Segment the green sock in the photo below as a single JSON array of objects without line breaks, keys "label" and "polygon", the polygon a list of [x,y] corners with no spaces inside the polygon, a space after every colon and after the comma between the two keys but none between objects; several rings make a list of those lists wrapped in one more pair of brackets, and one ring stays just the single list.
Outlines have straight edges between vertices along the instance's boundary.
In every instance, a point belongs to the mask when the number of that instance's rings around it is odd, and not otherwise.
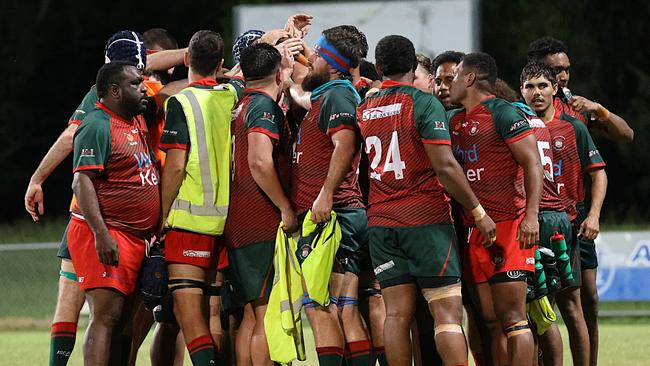
[{"label": "green sock", "polygon": [[349,353],[346,357],[347,365],[350,366],[369,366],[372,358],[372,346],[368,340],[362,340],[360,341],[350,342],[346,345]]},{"label": "green sock", "polygon": [[67,365],[70,355],[73,350],[76,337],[77,323],[69,322],[60,322],[56,323],[53,323],[51,329],[51,340],[50,357],[49,366],[63,366]]},{"label": "green sock", "polygon": [[344,349],[337,347],[317,347],[316,350],[318,356],[319,366],[341,366],[342,364]]},{"label": "green sock", "polygon": [[375,348],[374,349],[374,353],[380,366],[388,366],[388,364],[385,353],[385,348],[383,347],[377,347]]},{"label": "green sock", "polygon": [[187,348],[189,352],[192,363],[195,366],[205,366],[216,365],[215,354],[215,347],[212,340],[211,336],[205,335],[196,338],[187,344]]}]

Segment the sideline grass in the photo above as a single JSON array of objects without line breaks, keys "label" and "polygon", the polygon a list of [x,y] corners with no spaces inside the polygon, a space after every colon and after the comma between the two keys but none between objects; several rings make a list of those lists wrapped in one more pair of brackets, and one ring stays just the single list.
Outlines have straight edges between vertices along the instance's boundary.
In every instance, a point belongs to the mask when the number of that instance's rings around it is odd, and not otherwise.
[{"label": "sideline grass", "polygon": [[[611,321],[603,321],[600,328],[601,340],[599,365],[604,366],[624,365],[629,366],[648,365],[647,352],[650,347],[650,325],[648,321],[644,321],[627,324],[621,324]],[[0,331],[0,366],[42,365],[47,364],[49,348],[49,330],[21,330],[19,331]],[[305,339],[308,352],[308,361],[303,363],[296,363],[296,365],[307,366],[317,366],[310,327],[305,326]],[[76,346],[69,363],[70,366],[82,366],[81,345],[83,341],[83,329],[77,335]],[[148,353],[151,342],[151,332],[140,350],[137,365],[149,365]],[[565,328],[562,324],[560,327],[564,342],[564,365],[571,365],[570,353],[568,347],[568,340]],[[191,365],[189,357],[185,357],[185,365]]]}]

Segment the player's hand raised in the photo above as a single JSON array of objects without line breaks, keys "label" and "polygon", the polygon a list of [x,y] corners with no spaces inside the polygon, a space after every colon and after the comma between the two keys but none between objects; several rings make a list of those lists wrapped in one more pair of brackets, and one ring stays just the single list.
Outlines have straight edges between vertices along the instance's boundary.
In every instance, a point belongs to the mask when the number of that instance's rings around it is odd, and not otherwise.
[{"label": "player's hand raised", "polygon": [[119,252],[116,241],[109,233],[105,233],[107,234],[96,235],[95,240],[95,244],[98,255],[101,263],[108,265],[117,267],[119,264]]},{"label": "player's hand raised", "polygon": [[475,222],[476,228],[478,228],[485,237],[483,244],[485,247],[489,247],[493,245],[496,241],[496,225],[489,215],[485,214],[483,218]]},{"label": "player's hand raised", "polygon": [[539,243],[539,224],[538,219],[536,215],[526,215],[522,221],[519,225],[517,236],[517,240],[519,241],[520,245],[520,249],[528,249],[532,248]]},{"label": "player's hand raised", "polygon": [[313,19],[313,16],[306,14],[295,14],[289,17],[285,25],[285,30],[290,33],[291,37],[304,38],[308,34],[311,23]]},{"label": "player's hand raised", "polygon": [[596,113],[599,104],[581,96],[572,96],[569,101],[570,107],[575,111],[582,114],[589,114]]}]

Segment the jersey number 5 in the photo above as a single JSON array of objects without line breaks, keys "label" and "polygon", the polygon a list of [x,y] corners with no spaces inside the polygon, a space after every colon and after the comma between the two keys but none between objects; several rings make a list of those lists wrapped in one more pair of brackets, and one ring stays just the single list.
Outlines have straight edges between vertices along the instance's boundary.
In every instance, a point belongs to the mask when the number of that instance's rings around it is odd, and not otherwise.
[{"label": "jersey number 5", "polygon": [[555,181],[554,180],[553,171],[553,163],[551,157],[545,154],[545,150],[550,151],[550,146],[549,142],[545,141],[537,141],[537,145],[539,154],[541,159],[541,163],[543,167],[544,173],[545,178],[551,182]]},{"label": "jersey number 5", "polygon": [[382,153],[382,143],[378,136],[370,136],[366,138],[366,153],[369,154],[374,148],[375,154],[370,164],[371,171],[370,176],[372,178],[381,181],[381,174],[393,171],[396,180],[400,180],[404,177],[403,172],[406,168],[406,164],[401,158],[399,146],[399,141],[397,131],[392,131],[391,139],[382,169],[378,170],[381,161]]}]

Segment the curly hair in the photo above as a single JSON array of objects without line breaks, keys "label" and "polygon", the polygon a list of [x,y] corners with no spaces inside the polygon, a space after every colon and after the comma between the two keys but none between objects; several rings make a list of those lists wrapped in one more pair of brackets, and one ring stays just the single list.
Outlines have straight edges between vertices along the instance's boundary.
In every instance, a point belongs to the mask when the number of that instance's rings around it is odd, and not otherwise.
[{"label": "curly hair", "polygon": [[546,56],[559,53],[563,53],[568,54],[568,48],[565,43],[559,40],[549,36],[546,36],[535,40],[530,43],[528,48],[527,55],[528,61],[538,62],[543,60]]},{"label": "curly hair", "polygon": [[417,69],[417,60],[413,43],[408,39],[402,36],[396,35],[390,35],[381,39],[378,43],[375,50],[375,56],[377,68],[383,76],[401,74]]}]

